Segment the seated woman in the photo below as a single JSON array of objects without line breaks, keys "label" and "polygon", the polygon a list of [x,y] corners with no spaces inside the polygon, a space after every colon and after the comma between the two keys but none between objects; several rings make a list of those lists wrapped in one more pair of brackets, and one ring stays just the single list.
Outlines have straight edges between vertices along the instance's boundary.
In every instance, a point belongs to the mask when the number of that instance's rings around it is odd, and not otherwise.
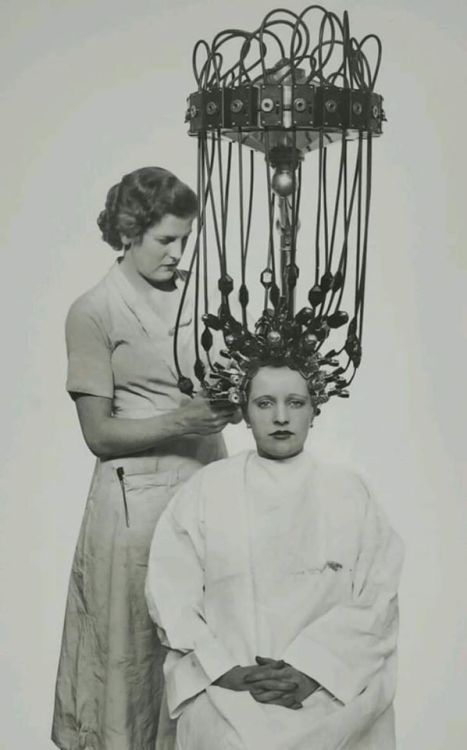
[{"label": "seated woman", "polygon": [[346,469],[317,462],[303,447],[316,410],[306,377],[286,364],[275,362],[275,367],[262,362],[248,381],[245,418],[253,433],[258,451],[248,451],[201,468],[176,494],[156,526],[145,589],[150,613],[168,650],[165,666],[167,697],[171,716],[177,719],[177,750],[338,750],[389,750],[395,747],[393,706],[398,618],[397,591],[403,547],[358,475]]}]

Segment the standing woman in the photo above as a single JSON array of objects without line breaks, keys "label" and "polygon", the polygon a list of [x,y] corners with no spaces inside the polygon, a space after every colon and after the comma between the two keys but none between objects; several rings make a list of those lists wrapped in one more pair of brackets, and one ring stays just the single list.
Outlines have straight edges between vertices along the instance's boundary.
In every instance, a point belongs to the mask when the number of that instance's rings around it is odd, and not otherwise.
[{"label": "standing woman", "polygon": [[[197,211],[197,198],[191,189],[166,170],[148,166],[128,174],[108,192],[105,208],[97,219],[104,240],[122,254],[102,281],[72,304],[66,323],[68,362],[67,389],[75,402],[84,439],[97,459],[71,573],[57,681],[52,739],[61,750],[154,750],[163,685],[162,670],[163,652],[145,606],[144,585],[150,543],[157,520],[174,492],[199,467],[226,455],[220,432],[233,415],[229,411],[213,409],[201,395],[191,399],[179,393],[173,361],[173,331],[180,298],[181,273],[177,269]],[[182,319],[180,333],[185,360],[181,368],[187,373],[194,359],[190,343],[191,319]]]}]

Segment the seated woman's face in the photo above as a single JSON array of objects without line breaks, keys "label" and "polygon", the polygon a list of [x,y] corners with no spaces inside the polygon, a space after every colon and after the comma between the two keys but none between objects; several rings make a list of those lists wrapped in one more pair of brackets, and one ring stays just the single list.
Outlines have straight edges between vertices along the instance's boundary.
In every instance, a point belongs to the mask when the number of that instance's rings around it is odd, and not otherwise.
[{"label": "seated woman's face", "polygon": [[246,410],[246,421],[251,426],[259,455],[273,459],[282,459],[294,456],[302,451],[313,418],[314,412],[306,382],[300,373],[287,367],[267,367],[261,368],[251,381],[248,402]]}]

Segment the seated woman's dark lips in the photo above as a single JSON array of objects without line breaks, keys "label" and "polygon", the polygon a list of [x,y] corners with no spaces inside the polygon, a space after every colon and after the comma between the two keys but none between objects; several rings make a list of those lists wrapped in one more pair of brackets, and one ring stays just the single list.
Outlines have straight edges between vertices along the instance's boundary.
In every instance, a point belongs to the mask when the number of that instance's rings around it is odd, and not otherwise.
[{"label": "seated woman's dark lips", "polygon": [[278,430],[272,433],[271,432],[271,436],[280,436],[293,435],[293,432],[292,432],[288,430]]}]

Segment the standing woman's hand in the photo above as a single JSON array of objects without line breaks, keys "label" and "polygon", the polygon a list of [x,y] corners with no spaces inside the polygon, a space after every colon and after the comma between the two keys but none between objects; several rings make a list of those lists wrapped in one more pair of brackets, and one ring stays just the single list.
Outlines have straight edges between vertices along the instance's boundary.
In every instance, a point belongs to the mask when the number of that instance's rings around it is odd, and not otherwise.
[{"label": "standing woman's hand", "polygon": [[182,407],[174,414],[174,418],[179,422],[184,433],[185,434],[207,435],[219,432],[229,423],[238,421],[238,414],[239,410],[234,406],[230,407],[217,407],[211,404],[207,398],[203,393],[198,393],[191,401],[190,403]]},{"label": "standing woman's hand", "polygon": [[204,395],[198,395],[186,405],[169,412],[145,419],[115,418],[112,414],[112,399],[108,398],[83,394],[77,394],[76,405],[85,441],[92,452],[101,459],[108,459],[137,453],[184,436],[194,435],[203,436],[219,432],[230,422],[235,421],[240,410],[235,408],[220,408],[212,406]]}]

